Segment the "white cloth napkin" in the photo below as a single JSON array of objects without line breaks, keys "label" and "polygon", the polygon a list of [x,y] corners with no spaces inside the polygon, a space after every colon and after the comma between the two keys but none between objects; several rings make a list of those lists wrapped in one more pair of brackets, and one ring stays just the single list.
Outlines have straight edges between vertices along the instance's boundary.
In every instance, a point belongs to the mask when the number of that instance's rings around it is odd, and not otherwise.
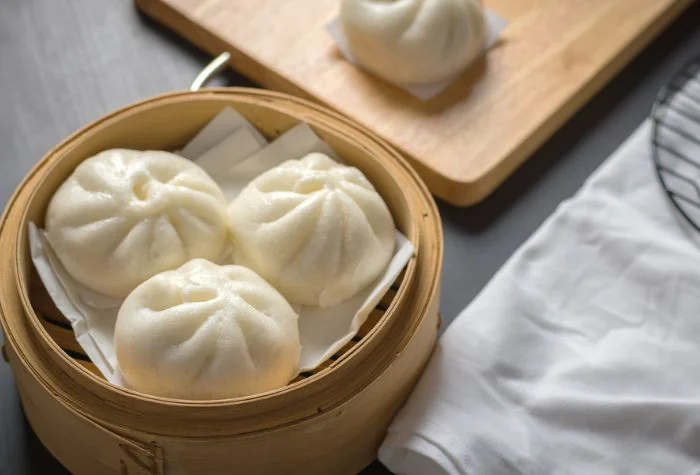
[{"label": "white cloth napkin", "polygon": [[548,221],[516,252],[482,292],[448,327],[413,395],[393,423],[380,450],[380,459],[395,474],[539,475],[554,474],[597,475],[612,474],[697,475],[700,471],[700,249],[683,230],[657,181],[650,155],[650,123],[644,123],[594,175],[574,198],[562,204]]}]

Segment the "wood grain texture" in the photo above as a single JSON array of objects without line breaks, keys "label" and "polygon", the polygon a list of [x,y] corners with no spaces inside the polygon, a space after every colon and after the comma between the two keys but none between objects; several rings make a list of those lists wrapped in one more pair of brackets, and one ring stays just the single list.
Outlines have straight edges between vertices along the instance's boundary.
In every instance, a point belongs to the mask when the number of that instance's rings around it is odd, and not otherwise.
[{"label": "wood grain texture", "polygon": [[135,0],[139,8],[209,52],[231,51],[233,66],[262,85],[322,102],[367,126],[407,155],[434,194],[455,205],[471,205],[484,199],[693,0],[541,0],[526,2],[487,0],[483,3],[505,17],[509,23],[498,44],[441,94],[425,103],[343,61],[325,27],[337,14],[338,0],[307,0],[299,3],[280,0]]}]

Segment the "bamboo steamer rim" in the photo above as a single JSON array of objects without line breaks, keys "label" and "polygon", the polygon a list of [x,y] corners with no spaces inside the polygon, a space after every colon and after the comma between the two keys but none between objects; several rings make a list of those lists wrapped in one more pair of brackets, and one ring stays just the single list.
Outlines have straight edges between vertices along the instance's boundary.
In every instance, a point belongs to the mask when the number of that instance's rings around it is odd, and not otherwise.
[{"label": "bamboo steamer rim", "polygon": [[[309,122],[312,127],[321,126],[325,130],[341,136],[350,133],[360,134],[385,149],[399,168],[415,185],[415,190],[424,210],[417,221],[422,226],[426,226],[426,218],[433,217],[432,230],[436,255],[432,263],[433,276],[438,275],[442,257],[442,236],[436,207],[426,188],[414,172],[399,155],[373,134],[339,115],[307,101],[282,94],[254,89],[237,88],[233,89],[210,89],[196,93],[188,92],[179,92],[160,95],[126,107],[102,118],[80,130],[60,144],[32,169],[23,183],[13,195],[0,223],[0,235],[7,230],[8,215],[16,211],[17,201],[27,192],[25,185],[37,174],[56,164],[49,160],[58,153],[70,150],[85,132],[98,127],[108,127],[112,118],[118,118],[125,113],[150,104],[159,105],[162,101],[179,100],[185,97],[196,96],[202,99],[234,96],[237,100],[248,101],[258,99],[268,106],[276,105],[301,107],[302,112],[296,109],[292,115],[288,110],[282,113]],[[321,379],[341,370],[343,366],[348,364],[358,352],[345,359],[340,360],[330,371],[320,373],[318,377],[290,385],[279,390],[249,397],[214,401],[188,401],[155,397],[115,387],[96,377],[67,357],[40,324],[29,299],[26,271],[20,255],[16,255],[14,263],[19,285],[19,294],[32,331],[38,339],[39,348],[44,348],[54,360],[58,359],[62,370],[84,389],[89,389],[91,383],[109,392],[124,393],[126,398],[149,401],[172,408],[189,408],[207,406],[214,408],[243,404],[286,395],[292,391],[317,383]],[[400,301],[407,301],[408,284],[402,286],[383,319],[372,330],[361,346],[366,347],[368,342],[389,322]],[[15,247],[18,253],[22,247],[26,247],[26,222],[28,207],[22,211],[21,227]],[[12,333],[7,331],[8,327],[6,316],[0,316],[8,338],[16,349],[19,345],[13,339]],[[433,278],[430,294],[436,294],[438,278]],[[331,122],[319,124],[315,113]],[[410,265],[413,270],[416,266],[415,258]],[[32,198],[40,185],[31,192]],[[46,175],[39,179],[42,184]]]}]

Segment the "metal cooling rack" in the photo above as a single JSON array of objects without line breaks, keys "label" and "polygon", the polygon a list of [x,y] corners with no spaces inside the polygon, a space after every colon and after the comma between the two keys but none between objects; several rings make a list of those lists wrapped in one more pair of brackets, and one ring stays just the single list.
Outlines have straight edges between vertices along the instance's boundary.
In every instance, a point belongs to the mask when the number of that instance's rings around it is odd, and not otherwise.
[{"label": "metal cooling rack", "polygon": [[684,66],[659,93],[652,110],[651,119],[653,124],[652,137],[652,155],[659,182],[673,205],[682,217],[696,232],[700,234],[700,55]]}]

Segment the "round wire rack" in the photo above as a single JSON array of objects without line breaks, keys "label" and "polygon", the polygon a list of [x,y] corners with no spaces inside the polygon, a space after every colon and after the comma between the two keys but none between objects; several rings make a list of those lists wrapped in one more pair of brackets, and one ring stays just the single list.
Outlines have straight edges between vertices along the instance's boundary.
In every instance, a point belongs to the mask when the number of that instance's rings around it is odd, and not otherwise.
[{"label": "round wire rack", "polygon": [[682,219],[688,223],[696,232],[700,234],[700,55],[685,65],[660,91],[654,104],[651,115],[652,125],[652,156],[660,184]]}]

